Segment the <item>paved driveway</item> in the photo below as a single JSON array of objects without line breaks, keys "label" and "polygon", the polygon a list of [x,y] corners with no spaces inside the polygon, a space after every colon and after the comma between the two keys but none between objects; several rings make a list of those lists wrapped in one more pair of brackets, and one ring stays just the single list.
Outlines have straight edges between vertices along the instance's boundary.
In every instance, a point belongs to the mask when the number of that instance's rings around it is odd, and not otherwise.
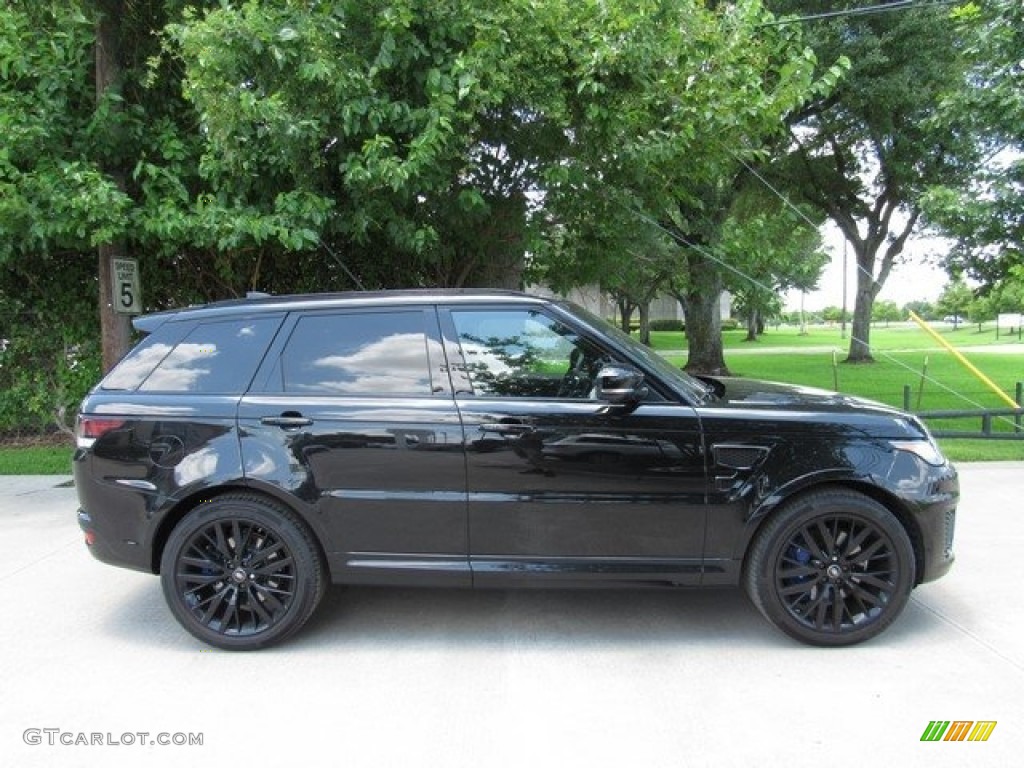
[{"label": "paved driveway", "polygon": [[[845,650],[806,649],[781,636],[756,614],[739,592],[451,592],[396,589],[334,589],[303,633],[282,647],[249,655],[206,649],[178,627],[164,607],[157,578],[100,565],[87,554],[75,522],[74,492],[54,478],[0,478],[0,534],[4,555],[0,576],[3,617],[0,632],[0,764],[7,766],[318,765],[345,766],[538,766],[915,766],[1011,766],[1024,750],[1024,621],[1020,568],[1024,537],[1022,464],[962,465],[963,497],[957,532],[958,562],[949,577],[918,589],[902,619],[873,643]],[[997,721],[988,742],[920,742],[932,720]]]}]

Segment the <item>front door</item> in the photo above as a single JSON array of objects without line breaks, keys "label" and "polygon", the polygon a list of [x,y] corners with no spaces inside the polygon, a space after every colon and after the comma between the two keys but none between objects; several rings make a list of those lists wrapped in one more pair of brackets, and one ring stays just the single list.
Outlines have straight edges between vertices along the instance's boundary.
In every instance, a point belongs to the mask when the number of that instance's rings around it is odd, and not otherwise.
[{"label": "front door", "polygon": [[706,518],[706,480],[699,422],[694,410],[652,390],[648,400],[634,409],[610,407],[592,396],[595,374],[604,362],[628,362],[546,307],[454,306],[440,316],[465,436],[469,501],[469,546],[474,585],[500,584],[515,581],[582,584],[592,579],[618,579],[625,583],[692,584],[699,583]]}]

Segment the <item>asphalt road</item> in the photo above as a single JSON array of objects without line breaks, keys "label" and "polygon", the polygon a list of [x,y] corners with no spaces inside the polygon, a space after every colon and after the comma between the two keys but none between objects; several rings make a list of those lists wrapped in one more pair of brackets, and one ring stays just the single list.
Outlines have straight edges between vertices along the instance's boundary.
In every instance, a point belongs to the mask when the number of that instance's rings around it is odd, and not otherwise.
[{"label": "asphalt road", "polygon": [[[678,592],[487,592],[334,588],[302,633],[282,647],[247,655],[210,650],[180,629],[164,606],[157,578],[100,565],[87,553],[76,525],[74,489],[54,486],[64,478],[0,478],[0,538],[5,556],[0,573],[0,766],[196,766],[219,765],[442,766],[638,766],[1009,766],[1024,752],[1024,618],[1020,587],[1024,518],[1021,509],[1023,463],[962,465],[963,496],[956,539],[958,562],[946,579],[917,589],[903,617],[881,637],[861,647],[828,651],[796,645],[764,622],[738,591]],[[921,736],[932,721],[996,721],[985,742],[921,742]]]}]

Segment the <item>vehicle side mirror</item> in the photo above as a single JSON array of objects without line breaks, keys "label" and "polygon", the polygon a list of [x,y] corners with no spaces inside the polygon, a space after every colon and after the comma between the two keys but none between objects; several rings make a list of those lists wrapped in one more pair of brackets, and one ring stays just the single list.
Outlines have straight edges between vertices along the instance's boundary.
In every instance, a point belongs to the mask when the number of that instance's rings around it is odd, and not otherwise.
[{"label": "vehicle side mirror", "polygon": [[644,383],[644,378],[641,372],[629,366],[620,364],[605,364],[598,372],[595,381],[595,395],[596,399],[615,405],[634,405],[644,398],[648,391]]}]

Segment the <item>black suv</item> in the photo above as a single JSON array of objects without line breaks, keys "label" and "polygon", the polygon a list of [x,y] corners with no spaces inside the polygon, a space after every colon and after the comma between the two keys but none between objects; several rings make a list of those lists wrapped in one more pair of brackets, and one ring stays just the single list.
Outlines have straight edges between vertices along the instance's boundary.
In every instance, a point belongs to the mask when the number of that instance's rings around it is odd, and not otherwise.
[{"label": "black suv", "polygon": [[764,616],[794,638],[817,645],[846,645],[873,637],[898,617],[914,585],[940,577],[951,567],[958,478],[918,419],[893,408],[829,392],[751,380],[692,378],[608,324],[571,304],[511,292],[395,291],[370,293],[248,298],[139,317],[134,326],[147,335],[81,404],[74,472],[87,544],[97,559],[158,574],[170,609],[189,633],[228,650],[262,648],[297,631],[311,615],[329,583],[479,587],[675,587],[741,585]]}]

